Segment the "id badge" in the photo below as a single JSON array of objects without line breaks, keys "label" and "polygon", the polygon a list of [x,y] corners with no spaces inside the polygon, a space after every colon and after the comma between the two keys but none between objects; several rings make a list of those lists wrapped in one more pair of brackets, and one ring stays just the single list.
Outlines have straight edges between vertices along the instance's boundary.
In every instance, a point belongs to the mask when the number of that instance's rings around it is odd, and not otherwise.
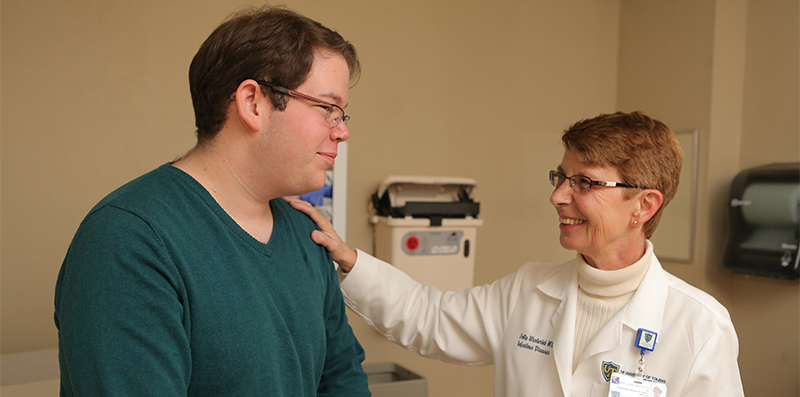
[{"label": "id badge", "polygon": [[647,380],[618,373],[614,373],[611,378],[610,382],[610,387],[608,397],[667,397],[667,388],[665,384],[652,382]]}]

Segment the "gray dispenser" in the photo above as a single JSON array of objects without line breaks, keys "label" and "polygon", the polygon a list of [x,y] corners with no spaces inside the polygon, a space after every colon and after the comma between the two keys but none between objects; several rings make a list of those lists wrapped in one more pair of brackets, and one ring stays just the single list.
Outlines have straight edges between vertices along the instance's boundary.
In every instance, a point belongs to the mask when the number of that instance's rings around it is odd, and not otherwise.
[{"label": "gray dispenser", "polygon": [[728,235],[723,264],[725,268],[738,272],[779,278],[796,279],[800,277],[798,249],[800,245],[800,169],[800,163],[777,163],[747,169],[741,172],[733,179],[730,190]]}]

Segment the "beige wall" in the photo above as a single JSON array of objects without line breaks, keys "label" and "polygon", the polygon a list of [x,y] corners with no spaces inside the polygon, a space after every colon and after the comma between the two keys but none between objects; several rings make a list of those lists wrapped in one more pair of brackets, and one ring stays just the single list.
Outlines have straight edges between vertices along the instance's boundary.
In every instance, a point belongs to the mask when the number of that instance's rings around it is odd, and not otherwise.
[{"label": "beige wall", "polygon": [[663,120],[675,130],[698,129],[700,133],[700,161],[696,255],[692,264],[665,263],[668,270],[714,295],[728,307],[740,338],[740,367],[747,395],[800,396],[800,289],[798,282],[730,274],[722,269],[730,180],[742,169],[774,162],[800,162],[800,2],[789,0],[764,2],[740,0],[712,1],[682,0],[671,2],[646,2],[623,0],[621,19],[619,85],[618,107],[622,110],[641,109]]},{"label": "beige wall", "polygon": [[[744,76],[741,148],[739,155],[740,168],[745,168],[782,161],[800,161],[800,74],[800,2],[793,0],[775,1],[749,1],[747,7],[745,72]],[[800,395],[800,288],[797,281],[792,282],[739,276],[732,278],[726,287],[733,300],[731,313],[740,337],[741,348],[740,361],[743,372],[747,372],[748,387],[753,391],[768,390],[774,395]],[[766,327],[774,327],[779,331],[767,337],[763,333]],[[718,239],[710,242],[709,247],[722,247],[722,242]],[[773,372],[775,368],[786,368],[788,373]],[[719,176],[728,176],[728,170],[720,170]],[[720,158],[729,154],[719,153]]]},{"label": "beige wall", "polygon": [[[287,5],[339,31],[357,46],[364,67],[361,81],[351,90],[348,114],[352,114],[349,162],[348,243],[371,251],[371,230],[366,217],[367,198],[389,174],[431,174],[475,177],[484,225],[479,230],[475,280],[487,283],[512,271],[527,260],[556,261],[573,256],[558,246],[554,212],[547,201],[550,191],[544,173],[560,162],[559,132],[571,122],[603,112],[642,109],[677,129],[701,130],[697,250],[694,264],[666,264],[669,270],[718,297],[731,311],[742,345],[740,361],[746,389],[754,394],[798,395],[800,300],[798,283],[730,275],[720,270],[726,184],[741,168],[773,161],[797,161],[800,156],[797,2],[696,1],[654,2],[619,0],[576,2],[510,0],[492,4],[475,1],[405,2],[289,0]],[[2,55],[0,109],[2,206],[0,288],[2,353],[51,348],[58,344],[52,318],[53,285],[68,243],[83,216],[102,196],[125,182],[186,152],[193,143],[193,122],[186,76],[189,62],[200,43],[220,20],[245,3],[201,0],[163,2],[3,0],[0,28]],[[428,377],[432,396],[491,395],[492,368],[465,368],[422,359],[386,341],[354,317],[351,322],[371,362],[395,361]],[[786,324],[769,334],[764,324]]]}]

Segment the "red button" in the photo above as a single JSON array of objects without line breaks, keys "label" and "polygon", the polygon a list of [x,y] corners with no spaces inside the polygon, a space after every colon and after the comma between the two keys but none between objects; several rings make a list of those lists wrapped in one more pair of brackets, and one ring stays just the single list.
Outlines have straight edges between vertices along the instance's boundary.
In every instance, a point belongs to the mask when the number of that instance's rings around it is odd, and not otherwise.
[{"label": "red button", "polygon": [[411,251],[412,251],[416,250],[419,246],[419,239],[414,236],[410,236],[406,241],[406,247]]}]

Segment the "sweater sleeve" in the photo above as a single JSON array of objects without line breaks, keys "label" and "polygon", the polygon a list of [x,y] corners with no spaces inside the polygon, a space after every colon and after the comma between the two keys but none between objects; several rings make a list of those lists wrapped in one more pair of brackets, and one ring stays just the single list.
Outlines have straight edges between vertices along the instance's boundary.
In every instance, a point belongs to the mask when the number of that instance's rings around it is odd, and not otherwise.
[{"label": "sweater sleeve", "polygon": [[345,397],[349,396],[360,397],[366,397],[371,396],[368,386],[367,376],[361,366],[365,358],[365,352],[356,338],[348,322],[343,299],[339,286],[337,273],[332,261],[328,261],[327,284],[325,321],[326,325],[326,355],[325,364],[319,386],[318,396],[332,397],[337,396]]},{"label": "sweater sleeve", "polygon": [[134,395],[185,396],[190,376],[190,348],[184,321],[181,286],[175,271],[157,238],[146,222],[131,213],[112,207],[102,207],[87,216],[72,241],[57,281],[55,299],[55,321],[58,329],[61,371],[61,396],[125,396]]}]

